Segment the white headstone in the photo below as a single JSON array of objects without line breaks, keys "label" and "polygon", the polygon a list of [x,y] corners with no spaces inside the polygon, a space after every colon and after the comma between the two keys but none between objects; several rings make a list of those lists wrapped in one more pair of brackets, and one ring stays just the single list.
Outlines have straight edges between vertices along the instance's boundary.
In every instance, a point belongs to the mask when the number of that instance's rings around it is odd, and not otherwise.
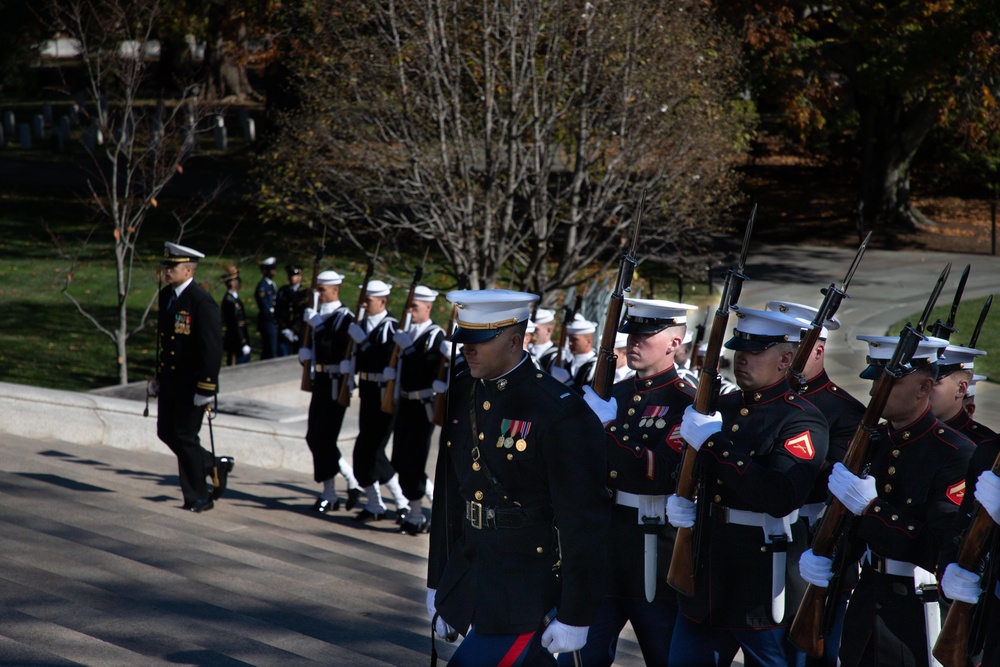
[{"label": "white headstone", "polygon": [[247,143],[251,144],[255,142],[255,122],[253,118],[248,118],[245,123],[243,128],[244,132],[244,137]]},{"label": "white headstone", "polygon": [[69,112],[69,119],[72,127],[78,127],[80,123],[80,106],[77,102],[71,105]]},{"label": "white headstone", "polygon": [[223,115],[216,115],[215,118],[214,134],[215,142],[215,149],[224,151],[227,149],[228,143],[227,130],[225,126],[225,121]]}]

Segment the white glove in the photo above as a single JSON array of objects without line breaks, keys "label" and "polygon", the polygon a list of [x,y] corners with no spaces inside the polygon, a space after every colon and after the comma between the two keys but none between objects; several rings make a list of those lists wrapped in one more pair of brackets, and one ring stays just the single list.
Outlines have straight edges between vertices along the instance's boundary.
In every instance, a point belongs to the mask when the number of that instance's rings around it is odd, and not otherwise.
[{"label": "white glove", "polygon": [[282,330],[282,335],[290,342],[294,342],[298,340],[298,337],[293,330],[287,328]]},{"label": "white glove", "polygon": [[603,424],[614,420],[617,415],[617,400],[613,397],[606,401],[600,397],[594,389],[590,386],[584,386],[583,389],[585,402],[599,418]]},{"label": "white glove", "polygon": [[683,413],[680,429],[680,435],[695,451],[699,451],[703,443],[712,435],[720,431],[722,422],[721,414],[717,412],[706,415],[700,413],[692,406],[688,406]]},{"label": "white glove", "polygon": [[367,335],[363,329],[356,323],[349,324],[348,333],[353,340],[358,344],[364,343],[367,338]]},{"label": "white glove", "polygon": [[1000,478],[990,470],[986,470],[978,478],[974,495],[975,499],[980,503],[994,521],[1000,523]]},{"label": "white glove", "polygon": [[339,366],[339,370],[341,375],[348,376],[353,374],[353,359],[345,359],[340,362]]},{"label": "white glove", "polygon": [[433,391],[440,394],[448,392],[448,385],[445,381],[437,380],[433,380],[432,387]]},{"label": "white glove", "polygon": [[808,583],[818,587],[827,588],[833,576],[832,567],[833,562],[832,559],[816,555],[812,549],[808,549],[800,555],[799,564],[799,569],[801,577]]},{"label": "white glove", "polygon": [[303,347],[298,350],[298,359],[301,364],[305,364],[309,362],[313,359],[313,354],[311,349]]},{"label": "white glove", "polygon": [[153,397],[157,397],[159,392],[160,386],[158,380],[154,379],[148,382],[147,388],[147,392],[149,396]]},{"label": "white glove", "polygon": [[304,311],[303,320],[312,327],[315,328],[323,322],[323,317],[315,309],[307,307]]},{"label": "white glove", "polygon": [[856,515],[861,515],[877,496],[875,477],[869,476],[861,479],[838,461],[834,466],[828,482],[828,487],[831,493],[841,501],[846,508]]},{"label": "white glove", "polygon": [[677,528],[690,528],[694,526],[696,518],[696,504],[692,501],[681,497],[676,494],[673,494],[667,497],[667,517],[671,525]]},{"label": "white glove", "polygon": [[940,583],[942,591],[947,598],[973,604],[977,603],[981,593],[981,576],[962,568],[956,563],[951,563],[947,567]]},{"label": "white glove", "polygon": [[251,352],[251,346],[249,345],[243,345],[242,348],[242,354],[245,356],[250,354]]},{"label": "white glove", "polygon": [[450,634],[454,634],[455,630],[443,620],[439,615],[435,621],[436,609],[435,601],[436,589],[428,589],[426,597],[426,606],[429,618],[434,624],[434,631],[440,638],[444,638]]},{"label": "white glove", "polygon": [[214,396],[210,396],[195,394],[194,397],[193,402],[196,407],[202,407],[207,405],[212,402]]},{"label": "white glove", "polygon": [[413,347],[413,340],[410,335],[403,331],[399,331],[395,333],[393,338],[395,345],[405,352]]},{"label": "white glove", "polygon": [[552,377],[561,383],[567,384],[571,381],[571,377],[569,371],[563,367],[559,366],[552,366],[551,373]]},{"label": "white glove", "polygon": [[443,339],[439,347],[439,349],[442,355],[449,358],[451,357],[452,349],[452,343],[446,339]]},{"label": "white glove", "polygon": [[544,631],[541,638],[541,645],[552,654],[570,652],[580,650],[585,645],[589,628],[588,626],[574,626],[566,625],[557,620],[553,620]]},{"label": "white glove", "polygon": [[382,373],[384,381],[391,381],[396,379],[396,371],[395,367],[388,366],[383,369]]}]

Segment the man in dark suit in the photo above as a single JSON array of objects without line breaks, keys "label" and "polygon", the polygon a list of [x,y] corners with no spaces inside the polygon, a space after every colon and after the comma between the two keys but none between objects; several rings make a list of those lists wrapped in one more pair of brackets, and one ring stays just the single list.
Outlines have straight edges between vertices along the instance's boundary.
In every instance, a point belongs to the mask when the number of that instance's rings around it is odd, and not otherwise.
[{"label": "man in dark suit", "polygon": [[251,349],[247,327],[244,307],[238,291],[241,285],[238,269],[232,265],[222,277],[227,290],[222,302],[221,311],[224,330],[224,347],[226,364],[230,366],[249,362]]},{"label": "man in dark suit", "polygon": [[[181,489],[184,500],[183,508],[195,512],[207,511],[214,506],[213,499],[218,499],[225,490],[227,476],[235,464],[232,457],[215,458],[201,446],[199,434],[206,409],[216,394],[223,347],[219,308],[211,296],[193,280],[197,264],[204,255],[190,248],[167,242],[163,262],[166,286],[160,290],[158,322],[159,352],[156,375],[150,392],[158,396],[157,435],[177,456]],[[214,468],[218,471],[219,485],[210,491],[205,478],[213,473]]]},{"label": "man in dark suit", "polygon": [[278,340],[278,356],[286,356],[297,353],[303,342],[304,328],[304,323],[303,315],[307,307],[313,307],[312,290],[302,284],[302,268],[295,264],[289,264],[285,267],[289,282],[280,288],[277,293],[275,308],[276,325],[280,333]]},{"label": "man in dark suit", "polygon": [[261,340],[261,359],[269,359],[278,357],[278,331],[275,310],[277,295],[277,289],[274,279],[277,273],[277,260],[273,257],[269,257],[260,264],[262,278],[257,285],[255,292],[255,299],[258,310],[257,325]]}]

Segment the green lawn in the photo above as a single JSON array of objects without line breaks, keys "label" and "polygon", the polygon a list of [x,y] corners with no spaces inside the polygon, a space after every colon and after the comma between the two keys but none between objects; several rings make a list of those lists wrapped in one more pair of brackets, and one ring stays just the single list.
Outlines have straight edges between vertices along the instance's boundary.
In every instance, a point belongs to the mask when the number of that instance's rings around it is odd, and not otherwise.
[{"label": "green lawn", "polygon": [[[1000,328],[996,324],[1000,318],[1000,303],[993,303],[975,347],[990,352],[975,362],[975,372],[989,377],[994,380],[1000,380]],[[951,342],[956,345],[967,346],[987,298],[963,300],[959,307],[955,325],[958,332],[951,336]],[[942,299],[946,305],[935,308],[929,320],[929,325],[939,320],[946,321],[950,313],[950,297]],[[922,313],[912,313],[907,319],[895,323],[888,331],[889,336],[898,334],[907,322],[916,323]]]}]

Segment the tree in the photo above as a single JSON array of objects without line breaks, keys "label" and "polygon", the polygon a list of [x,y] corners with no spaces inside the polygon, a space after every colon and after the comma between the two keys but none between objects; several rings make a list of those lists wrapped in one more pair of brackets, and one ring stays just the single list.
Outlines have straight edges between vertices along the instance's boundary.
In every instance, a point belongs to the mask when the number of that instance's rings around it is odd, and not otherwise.
[{"label": "tree", "polygon": [[[139,98],[149,77],[148,62],[141,56],[142,46],[149,41],[159,15],[159,0],[55,0],[51,6],[52,24],[78,42],[89,96],[95,103],[82,111],[91,165],[87,173],[92,203],[99,213],[97,237],[113,239],[117,288],[116,320],[111,323],[99,321],[73,293],[72,270],[62,291],[86,319],[111,340],[115,348],[120,384],[128,383],[128,339],[144,327],[153,303],[152,298],[136,323],[131,320],[127,303],[137,262],[136,249],[143,226],[152,210],[156,208],[161,191],[178,175],[195,139],[195,130],[203,114],[195,104],[190,90],[171,107],[142,105]],[[179,220],[182,234],[187,220]]]},{"label": "tree", "polygon": [[902,3],[867,3],[839,0],[825,2],[770,0],[735,0],[718,4],[720,10],[741,29],[762,75],[757,81],[757,93],[777,101],[790,124],[803,133],[845,128],[855,140],[859,168],[858,193],[867,226],[881,224],[905,228],[935,224],[912,205],[910,180],[914,159],[934,126],[944,126],[964,137],[970,150],[985,149],[1000,128],[1000,111],[996,101],[1000,79],[1000,4],[975,0],[918,0]]},{"label": "tree", "polygon": [[303,105],[279,118],[280,134],[265,153],[259,170],[261,207],[268,218],[311,224],[328,222],[349,239],[365,228],[392,237],[401,233],[436,244],[458,274],[467,274],[476,288],[510,284],[546,294],[587,280],[592,273],[580,271],[612,260],[628,230],[642,192],[647,191],[642,253],[676,260],[678,268],[703,236],[724,226],[725,210],[737,199],[734,166],[746,144],[749,115],[735,96],[739,55],[732,38],[713,21],[703,2],[591,2],[484,0],[476,4],[438,0],[369,0],[329,6],[306,2],[287,10],[281,61],[291,72]]}]

